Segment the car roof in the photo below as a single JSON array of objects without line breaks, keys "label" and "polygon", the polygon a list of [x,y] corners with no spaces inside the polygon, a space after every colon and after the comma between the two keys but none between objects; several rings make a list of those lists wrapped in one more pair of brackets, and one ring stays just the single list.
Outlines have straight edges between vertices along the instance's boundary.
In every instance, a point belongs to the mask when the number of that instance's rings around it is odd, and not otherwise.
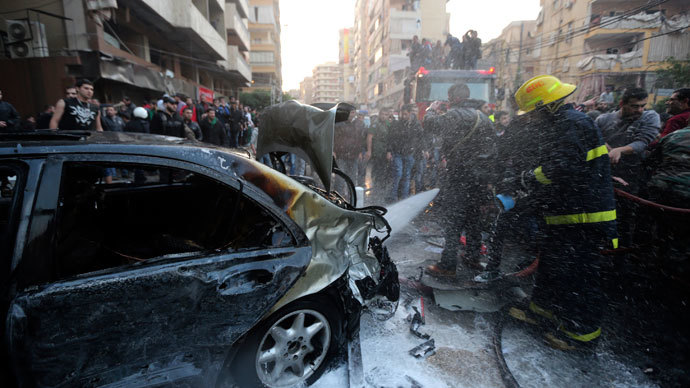
[{"label": "car roof", "polygon": [[216,146],[211,144],[192,141],[175,137],[130,132],[68,131],[39,130],[30,132],[16,133],[0,133],[0,155],[41,155],[61,153],[123,153],[147,156],[163,156],[195,162],[202,162],[194,157],[201,153],[189,152],[190,148],[202,150],[216,150],[226,154],[249,160],[251,154],[241,149],[230,149]]}]

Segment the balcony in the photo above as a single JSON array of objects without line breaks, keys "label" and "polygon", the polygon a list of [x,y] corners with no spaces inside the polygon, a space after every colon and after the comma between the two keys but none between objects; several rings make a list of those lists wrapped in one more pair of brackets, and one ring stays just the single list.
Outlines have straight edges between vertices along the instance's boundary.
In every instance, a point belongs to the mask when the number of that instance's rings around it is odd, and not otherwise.
[{"label": "balcony", "polygon": [[132,12],[137,14],[144,20],[150,21],[151,25],[155,26],[163,31],[173,44],[180,42],[179,47],[193,47],[192,54],[202,59],[223,60],[227,59],[226,42],[225,37],[219,34],[198,8],[192,4],[192,0],[176,0],[173,7],[167,0],[144,0],[140,1],[126,1]]},{"label": "balcony", "polygon": [[[664,32],[687,27],[690,18],[687,14],[687,0],[668,0],[648,11],[626,16],[622,10],[627,9],[632,9],[645,6],[648,2],[644,0],[596,0],[591,3],[591,10],[588,37],[597,34],[606,34],[612,31],[618,32],[634,30],[657,30]],[[651,13],[652,9],[656,11]]]},{"label": "balcony", "polygon": [[248,17],[249,9],[247,0],[226,0],[226,9],[231,5],[229,4],[234,4],[241,18],[246,18]]},{"label": "balcony", "polygon": [[247,26],[244,21],[240,16],[235,5],[230,3],[226,5],[225,16],[225,24],[227,31],[227,41],[228,45],[234,45],[239,47],[241,51],[248,51],[250,48],[250,34]]},{"label": "balcony", "polygon": [[252,77],[252,69],[246,61],[244,57],[240,52],[237,46],[227,46],[227,59],[225,68],[229,71],[239,74],[243,78],[245,82],[251,81]]},{"label": "balcony", "polygon": [[643,52],[642,49],[622,54],[602,54],[592,55],[582,59],[577,64],[577,68],[583,72],[593,71],[624,71],[630,69],[643,67]]},{"label": "balcony", "polygon": [[403,39],[410,40],[415,35],[421,35],[421,15],[419,11],[403,11],[394,9],[390,9],[389,36],[390,39]]}]

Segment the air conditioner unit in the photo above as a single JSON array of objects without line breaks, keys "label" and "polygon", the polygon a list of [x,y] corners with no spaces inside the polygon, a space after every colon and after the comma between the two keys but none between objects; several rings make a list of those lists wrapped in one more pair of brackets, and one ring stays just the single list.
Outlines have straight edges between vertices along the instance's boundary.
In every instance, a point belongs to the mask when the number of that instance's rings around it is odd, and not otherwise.
[{"label": "air conditioner unit", "polygon": [[39,22],[22,20],[6,20],[7,30],[7,44],[11,58],[48,57],[48,46],[46,37],[44,24]]}]

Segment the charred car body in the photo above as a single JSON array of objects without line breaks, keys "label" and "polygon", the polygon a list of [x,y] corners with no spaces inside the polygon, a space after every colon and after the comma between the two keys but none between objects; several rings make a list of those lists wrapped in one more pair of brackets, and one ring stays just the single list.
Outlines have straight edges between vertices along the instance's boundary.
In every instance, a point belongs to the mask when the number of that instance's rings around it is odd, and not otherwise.
[{"label": "charred car body", "polygon": [[[244,153],[158,136],[121,133],[33,133],[0,135],[0,219],[5,353],[4,372],[12,375],[12,382],[24,386],[144,386],[189,381],[204,385],[281,386],[309,383],[318,378],[333,350],[358,328],[360,310],[371,300],[398,301],[397,272],[380,240],[369,233],[386,225],[380,208],[355,209],[340,202],[330,190],[331,149],[314,150],[306,137],[300,152],[323,176],[325,188],[309,187],[247,157]],[[286,151],[296,151],[290,133],[311,133],[311,139],[332,138],[334,120],[342,116],[337,107],[326,111],[292,102],[268,111],[262,131],[285,137]],[[268,152],[279,151],[281,140],[258,144]],[[103,178],[108,175],[124,176],[108,185]]]}]

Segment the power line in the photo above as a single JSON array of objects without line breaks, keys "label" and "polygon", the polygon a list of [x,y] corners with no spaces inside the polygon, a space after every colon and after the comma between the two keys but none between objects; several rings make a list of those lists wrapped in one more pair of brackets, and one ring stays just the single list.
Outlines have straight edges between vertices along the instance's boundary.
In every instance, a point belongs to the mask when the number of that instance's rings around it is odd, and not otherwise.
[{"label": "power line", "polygon": [[[541,62],[552,61],[560,59],[563,59],[585,55],[594,54],[601,50],[592,50],[588,52],[585,52],[569,55],[550,58],[540,58],[537,60],[530,60],[533,62]],[[681,31],[689,27],[689,26],[685,26],[687,27],[682,27],[674,30],[663,33],[661,33],[640,39],[636,41],[635,40],[635,44],[648,40],[667,35],[673,33]]]},{"label": "power line", "polygon": [[584,26],[571,33],[567,33],[563,36],[559,35],[558,39],[551,41],[550,39],[534,48],[536,49],[560,43],[566,40],[574,38],[605,27],[625,19],[631,16],[658,6],[670,0],[658,0],[654,3],[633,8],[623,12],[622,14],[615,17],[594,27]]},{"label": "power line", "polygon": [[[561,35],[556,39],[552,41],[551,39],[531,45],[523,46],[523,51],[534,50],[560,43],[566,40],[570,40],[571,39],[605,27],[606,26],[617,22],[639,13],[658,6],[669,1],[670,0],[658,0],[653,3],[642,6],[640,6],[624,11],[622,14],[612,18],[612,19],[600,24],[595,27],[591,27],[588,25],[582,27],[569,34]],[[510,47],[504,50],[502,50],[497,54],[501,55],[509,53],[511,48]],[[548,33],[545,31],[538,36],[541,37]],[[551,34],[557,31],[549,31]]]}]

